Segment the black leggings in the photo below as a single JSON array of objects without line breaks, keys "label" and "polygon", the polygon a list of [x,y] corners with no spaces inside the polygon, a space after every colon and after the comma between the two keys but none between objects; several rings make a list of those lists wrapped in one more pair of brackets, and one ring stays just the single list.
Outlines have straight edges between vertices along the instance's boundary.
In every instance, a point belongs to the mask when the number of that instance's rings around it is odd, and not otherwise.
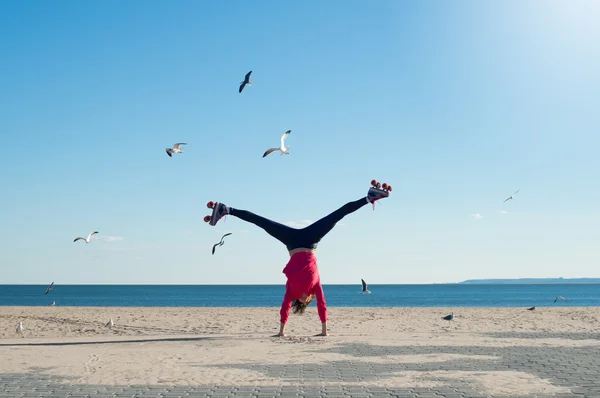
[{"label": "black leggings", "polygon": [[356,211],[368,203],[366,197],[360,199],[346,204],[337,210],[308,226],[299,230],[270,220],[245,210],[230,208],[230,215],[237,217],[243,220],[254,224],[261,228],[273,237],[283,243],[287,247],[288,251],[298,248],[309,248],[316,249],[318,242],[345,216]]}]

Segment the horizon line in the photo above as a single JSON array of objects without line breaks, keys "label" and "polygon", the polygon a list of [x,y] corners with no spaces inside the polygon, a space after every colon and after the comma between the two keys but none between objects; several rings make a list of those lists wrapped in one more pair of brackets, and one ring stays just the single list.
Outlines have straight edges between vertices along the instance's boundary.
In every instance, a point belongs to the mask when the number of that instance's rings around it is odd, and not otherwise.
[{"label": "horizon line", "polygon": [[[596,284],[600,284],[600,277],[578,277],[568,278],[558,277],[556,278],[521,278],[473,279],[469,279],[457,282],[439,282],[417,283],[367,283],[371,286],[380,286],[384,285],[397,286],[426,285],[470,284],[468,282],[478,282],[473,284],[507,284],[506,281],[516,282],[517,281],[533,281],[529,284],[547,284],[551,281],[555,283],[566,282],[574,280],[597,280],[586,283]],[[252,284],[238,283],[60,283],[61,286],[281,286],[285,283],[256,283]],[[0,283],[0,286],[48,286],[48,283]],[[360,283],[324,283],[323,286],[347,286],[360,285]]]}]

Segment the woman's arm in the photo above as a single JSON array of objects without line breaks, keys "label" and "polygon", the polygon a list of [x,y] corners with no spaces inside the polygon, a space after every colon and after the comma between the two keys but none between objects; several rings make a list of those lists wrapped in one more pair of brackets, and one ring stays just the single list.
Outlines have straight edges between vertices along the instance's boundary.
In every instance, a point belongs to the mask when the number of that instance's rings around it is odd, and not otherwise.
[{"label": "woman's arm", "polygon": [[280,326],[280,330],[278,335],[276,336],[281,337],[285,336],[284,332],[285,328],[285,324],[283,323],[281,323]]},{"label": "woman's arm", "polygon": [[327,329],[327,322],[323,322],[322,325],[322,330],[321,334],[315,335],[318,336],[328,336]]},{"label": "woman's arm", "polygon": [[292,299],[286,288],[286,292],[282,303],[280,313],[280,331],[278,335],[281,336],[279,337],[284,336],[284,333],[285,325],[288,319],[293,300]]},{"label": "woman's arm", "polygon": [[322,332],[317,336],[327,336],[327,310],[326,303],[322,286],[320,280],[314,287],[315,294],[317,301],[317,306],[318,312],[322,325]]}]

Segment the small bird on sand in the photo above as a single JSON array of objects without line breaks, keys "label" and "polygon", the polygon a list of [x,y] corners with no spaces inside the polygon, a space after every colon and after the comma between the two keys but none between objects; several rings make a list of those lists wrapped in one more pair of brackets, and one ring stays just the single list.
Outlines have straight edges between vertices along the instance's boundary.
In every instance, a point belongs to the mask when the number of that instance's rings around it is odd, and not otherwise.
[{"label": "small bird on sand", "polygon": [[51,306],[55,306],[56,305],[54,300],[50,305]]},{"label": "small bird on sand", "polygon": [[220,242],[213,245],[212,252],[213,256],[214,255],[216,248],[216,247],[221,246],[224,244],[224,240],[223,239],[227,236],[233,234],[231,233],[227,233],[223,235]]},{"label": "small bird on sand", "polygon": [[557,296],[554,301],[555,304],[559,299],[560,299],[565,302],[566,302],[566,299],[562,296]]},{"label": "small bird on sand", "polygon": [[272,152],[279,151],[281,152],[281,155],[285,154],[289,154],[289,151],[290,147],[285,147],[285,140],[287,137],[291,132],[291,130],[287,130],[282,136],[280,142],[280,147],[278,148],[271,148],[266,151],[263,155],[263,158],[272,153]]},{"label": "small bird on sand", "polygon": [[184,152],[183,148],[179,147],[182,145],[188,145],[185,143],[175,143],[172,148],[166,148],[166,152],[170,158],[173,154],[182,153]]},{"label": "small bird on sand", "polygon": [[536,309],[536,308],[537,307],[533,306],[527,309],[530,311],[532,311]]},{"label": "small bird on sand", "polygon": [[441,318],[444,320],[446,320],[450,321],[454,319],[454,316],[453,311],[452,313]]},{"label": "small bird on sand", "polygon": [[47,288],[45,294],[46,296],[51,290],[52,292],[53,288],[54,282],[52,282]]},{"label": "small bird on sand", "polygon": [[506,199],[505,199],[503,203],[504,203],[509,200],[513,200],[514,199],[513,197],[521,190],[519,189]]},{"label": "small bird on sand", "polygon": [[114,323],[111,317],[110,319],[106,325],[106,327],[109,327],[107,328],[112,329],[114,325]]},{"label": "small bird on sand", "polygon": [[96,231],[91,233],[86,237],[88,238],[78,237],[72,242],[77,242],[79,240],[84,240],[86,244],[89,244],[92,236],[99,233],[100,232]]},{"label": "small bird on sand", "polygon": [[361,294],[371,294],[371,292],[367,289],[367,285],[365,281],[362,279],[361,278],[362,285],[362,289]]},{"label": "small bird on sand", "polygon": [[25,337],[23,335],[23,323],[21,322],[19,322],[16,329],[16,333],[21,335],[21,337]]},{"label": "small bird on sand", "polygon": [[239,92],[241,94],[246,85],[250,86],[254,84],[250,81],[250,77],[252,73],[252,70],[245,75],[245,77],[244,81],[240,83]]}]

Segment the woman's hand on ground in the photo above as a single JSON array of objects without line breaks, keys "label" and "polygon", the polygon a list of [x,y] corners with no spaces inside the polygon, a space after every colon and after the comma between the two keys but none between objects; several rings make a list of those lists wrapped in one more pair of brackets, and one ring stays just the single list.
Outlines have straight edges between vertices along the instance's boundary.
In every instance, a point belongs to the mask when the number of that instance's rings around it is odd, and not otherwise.
[{"label": "woman's hand on ground", "polygon": [[284,330],[285,332],[285,324],[280,324],[280,330],[278,334],[272,337],[284,337],[285,335]]},{"label": "woman's hand on ground", "polygon": [[327,329],[327,322],[323,322],[322,325],[322,331],[321,333],[316,335],[317,336],[328,336]]}]

